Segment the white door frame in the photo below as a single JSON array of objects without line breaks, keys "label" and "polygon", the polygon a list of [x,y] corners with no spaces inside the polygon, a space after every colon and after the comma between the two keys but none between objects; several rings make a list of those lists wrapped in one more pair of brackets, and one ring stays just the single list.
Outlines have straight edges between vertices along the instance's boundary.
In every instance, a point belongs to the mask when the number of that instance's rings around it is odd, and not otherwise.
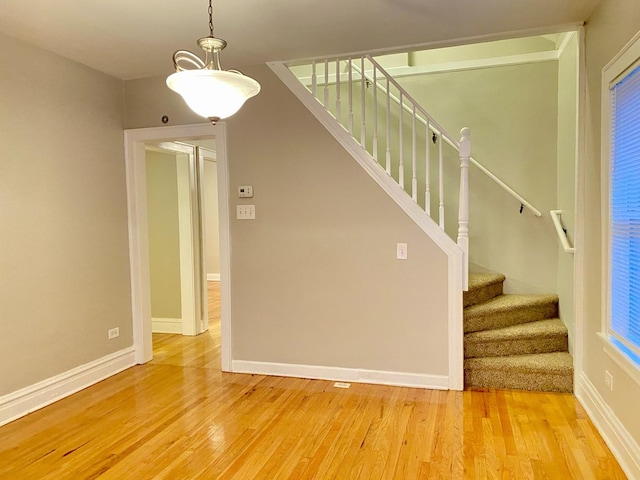
[{"label": "white door frame", "polygon": [[190,152],[185,155],[176,155],[176,163],[178,191],[178,204],[180,272],[181,298],[182,335],[196,335],[202,332],[199,328],[198,301],[199,296],[196,291],[199,283],[196,276],[198,271],[195,253],[196,247],[199,243],[197,228],[193,221],[194,205],[196,201],[193,197],[194,186],[192,184],[191,171],[194,167],[195,147],[189,147]]},{"label": "white door frame", "polygon": [[[201,216],[204,222],[201,228],[202,236],[200,245],[201,249],[201,255],[204,260],[201,265],[203,268],[202,275],[205,281],[205,291],[206,295],[202,304],[203,313],[202,316],[202,331],[208,330],[209,326],[208,299],[208,277],[206,265],[207,251],[207,242],[206,225],[207,211],[205,205],[204,194],[204,188],[201,183],[200,188],[202,193],[200,198],[201,202],[200,208],[201,212]],[[202,182],[205,177],[204,169],[206,160],[216,164],[216,171],[217,173],[217,167],[216,154],[215,150],[211,150],[197,145],[196,150],[196,154],[198,158],[198,167],[200,170],[199,180]],[[217,174],[216,174],[216,188],[218,183]],[[220,252],[218,247],[218,256],[220,259]],[[219,193],[216,190],[216,196],[219,197]],[[218,235],[218,244],[220,241],[220,235]],[[218,274],[218,283],[220,280],[220,274]]]},{"label": "white door frame", "polygon": [[145,142],[152,142],[199,139],[215,137],[218,168],[218,188],[220,235],[221,313],[221,367],[223,371],[231,371],[231,303],[230,280],[230,249],[228,165],[226,151],[226,125],[222,122],[214,126],[208,124],[132,129],[125,130],[125,157],[128,209],[130,264],[133,332],[136,361],[139,365],[150,361],[153,356],[152,344],[149,257],[146,193]]},{"label": "white door frame", "polygon": [[[195,160],[197,147],[176,142],[161,142],[156,144],[146,145],[146,150],[173,155],[176,162],[178,217],[179,253],[180,287],[181,312],[179,330],[165,329],[158,330],[154,327],[154,331],[164,333],[179,333],[185,335],[194,336],[204,331],[203,319],[200,314],[201,309],[199,304],[202,300],[202,293],[198,294],[196,290],[197,286],[201,289],[205,287],[197,277],[199,273],[196,269],[197,259],[195,254],[201,242],[199,238],[194,216],[199,209],[195,207],[199,200],[192,194],[200,194],[199,189],[194,188],[193,182],[196,177],[192,172],[197,166]],[[154,325],[157,320],[152,317],[152,321]]]}]

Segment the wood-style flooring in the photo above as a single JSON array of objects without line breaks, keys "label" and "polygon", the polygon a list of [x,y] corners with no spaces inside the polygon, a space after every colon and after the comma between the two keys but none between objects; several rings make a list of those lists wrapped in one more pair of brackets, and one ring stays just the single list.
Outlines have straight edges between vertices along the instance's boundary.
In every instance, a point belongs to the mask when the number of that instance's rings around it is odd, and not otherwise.
[{"label": "wood-style flooring", "polygon": [[195,338],[164,334],[154,335],[154,361],[135,367],[10,424],[0,428],[0,479],[40,480],[81,479],[296,479],[517,479],[625,479],[624,474],[573,395],[499,391],[450,392],[356,384],[349,389],[334,388],[332,382],[301,379],[229,374],[220,372],[219,295],[212,282],[210,331]]}]

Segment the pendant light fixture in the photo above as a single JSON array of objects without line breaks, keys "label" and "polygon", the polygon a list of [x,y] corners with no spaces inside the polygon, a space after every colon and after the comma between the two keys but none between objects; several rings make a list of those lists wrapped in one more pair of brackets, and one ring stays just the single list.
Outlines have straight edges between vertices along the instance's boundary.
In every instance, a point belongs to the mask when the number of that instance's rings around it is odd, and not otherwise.
[{"label": "pendant light fixture", "polygon": [[189,107],[197,114],[210,120],[214,125],[220,120],[231,116],[240,110],[246,100],[258,94],[260,90],[260,86],[258,82],[238,71],[232,70],[222,70],[220,62],[220,53],[227,45],[227,41],[213,37],[213,15],[212,0],[209,0],[209,22],[210,36],[198,39],[197,44],[205,53],[205,61],[190,51],[182,50],[176,51],[172,57],[176,72],[169,76],[166,81],[168,87],[181,95]]}]

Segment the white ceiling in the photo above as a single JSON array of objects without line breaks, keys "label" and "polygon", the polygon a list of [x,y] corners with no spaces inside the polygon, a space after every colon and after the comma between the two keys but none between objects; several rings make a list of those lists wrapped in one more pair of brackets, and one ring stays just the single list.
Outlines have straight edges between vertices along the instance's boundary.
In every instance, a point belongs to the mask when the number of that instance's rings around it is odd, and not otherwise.
[{"label": "white ceiling", "polygon": [[[584,21],[600,0],[214,0],[215,35],[228,41],[229,45],[222,55],[223,69],[275,60],[284,60],[398,47],[527,29],[536,29]],[[128,79],[167,74],[172,70],[171,54],[178,48],[202,53],[195,44],[197,38],[208,35],[207,0],[2,0],[0,8],[0,31],[57,53],[119,78]]]}]

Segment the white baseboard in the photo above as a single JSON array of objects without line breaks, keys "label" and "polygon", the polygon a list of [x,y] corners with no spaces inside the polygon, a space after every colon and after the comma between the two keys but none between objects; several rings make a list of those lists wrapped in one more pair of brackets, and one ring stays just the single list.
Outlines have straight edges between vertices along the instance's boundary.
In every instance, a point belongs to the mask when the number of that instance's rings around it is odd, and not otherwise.
[{"label": "white baseboard", "polygon": [[219,273],[208,273],[207,276],[207,281],[220,281],[221,279],[221,277]]},{"label": "white baseboard", "polygon": [[183,334],[183,327],[181,319],[165,318],[152,318],[152,333],[162,333],[179,334]]},{"label": "white baseboard", "polygon": [[365,383],[398,386],[442,390],[448,389],[449,380],[447,376],[429,375],[409,373],[345,368],[263,362],[235,360],[232,363],[232,373],[238,373],[257,374],[279,376],[351,382],[356,383]]},{"label": "white baseboard", "polygon": [[136,364],[134,347],[129,347],[91,362],[9,394],[0,397],[0,426],[8,423],[75,393],[131,367]]},{"label": "white baseboard", "polygon": [[629,479],[634,480],[640,480],[640,447],[613,412],[586,375],[581,373],[575,395],[587,412],[589,416]]}]

